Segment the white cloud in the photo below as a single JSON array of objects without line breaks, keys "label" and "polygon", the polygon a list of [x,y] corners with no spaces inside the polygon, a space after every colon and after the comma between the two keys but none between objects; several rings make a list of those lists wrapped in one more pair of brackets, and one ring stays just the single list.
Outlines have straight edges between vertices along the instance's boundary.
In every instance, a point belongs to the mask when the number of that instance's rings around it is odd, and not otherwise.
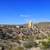
[{"label": "white cloud", "polygon": [[20,15],[20,17],[29,18],[31,18],[31,15]]}]

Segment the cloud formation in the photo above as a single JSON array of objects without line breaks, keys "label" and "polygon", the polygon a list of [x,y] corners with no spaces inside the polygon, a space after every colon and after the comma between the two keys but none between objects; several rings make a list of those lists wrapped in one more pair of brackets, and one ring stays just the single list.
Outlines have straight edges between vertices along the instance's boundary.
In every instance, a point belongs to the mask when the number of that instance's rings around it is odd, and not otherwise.
[{"label": "cloud formation", "polygon": [[31,18],[31,15],[22,15],[21,13],[20,17],[29,18]]},{"label": "cloud formation", "polygon": [[32,16],[30,15],[25,15],[22,14],[18,16],[23,19],[26,23],[31,20],[32,20]]}]

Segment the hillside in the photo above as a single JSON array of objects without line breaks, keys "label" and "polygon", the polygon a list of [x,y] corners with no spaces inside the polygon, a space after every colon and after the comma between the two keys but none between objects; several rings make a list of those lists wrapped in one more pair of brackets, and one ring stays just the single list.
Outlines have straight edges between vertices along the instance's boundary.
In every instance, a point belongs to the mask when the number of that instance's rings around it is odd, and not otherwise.
[{"label": "hillside", "polygon": [[[0,47],[1,49],[4,48],[5,50],[18,50],[21,47],[21,50],[23,49],[23,50],[26,50],[26,49],[29,50],[30,47],[30,50],[31,50],[31,48],[33,49],[34,47],[35,49],[38,47],[40,48],[40,46],[39,46],[42,41],[47,41],[43,39],[48,39],[48,37],[50,37],[50,22],[42,22],[37,24],[33,24],[33,28],[32,29],[31,28],[30,29],[27,27],[27,24],[24,24],[24,25],[0,25]],[[19,26],[18,28],[17,26]],[[41,42],[39,43],[39,42]],[[13,47],[11,48],[11,47]],[[15,47],[14,47],[15,46]],[[19,47],[19,48],[18,47]],[[17,48],[18,48],[18,49]],[[41,50],[41,49],[40,50]]]}]

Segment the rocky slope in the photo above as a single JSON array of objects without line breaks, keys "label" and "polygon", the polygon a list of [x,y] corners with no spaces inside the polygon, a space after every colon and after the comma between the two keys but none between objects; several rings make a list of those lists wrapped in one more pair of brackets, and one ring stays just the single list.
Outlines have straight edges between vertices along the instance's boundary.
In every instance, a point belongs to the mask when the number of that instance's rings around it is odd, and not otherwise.
[{"label": "rocky slope", "polygon": [[[41,40],[41,39],[45,39],[48,38],[50,36],[50,24],[47,23],[44,23],[42,24],[43,23],[35,24],[33,25],[33,29],[29,29],[26,27],[27,25],[23,25],[18,28],[16,27],[16,25],[0,25],[0,47],[2,49],[4,48],[4,50],[17,50],[17,46],[18,48],[22,48],[23,50],[29,50],[29,48],[24,47],[24,44],[28,41],[28,43],[33,44],[29,46],[29,44],[28,45],[29,47],[32,47],[32,45],[33,45],[33,48],[35,47],[36,48],[35,46],[37,46],[38,44],[36,44],[37,43],[36,40],[39,40],[39,39]],[[30,41],[32,42],[30,43]],[[30,49],[31,50],[31,48]],[[33,50],[35,50],[33,49]],[[36,43],[35,42],[36,42]],[[24,49],[23,48],[24,48]],[[40,50],[40,49],[39,49]]]}]

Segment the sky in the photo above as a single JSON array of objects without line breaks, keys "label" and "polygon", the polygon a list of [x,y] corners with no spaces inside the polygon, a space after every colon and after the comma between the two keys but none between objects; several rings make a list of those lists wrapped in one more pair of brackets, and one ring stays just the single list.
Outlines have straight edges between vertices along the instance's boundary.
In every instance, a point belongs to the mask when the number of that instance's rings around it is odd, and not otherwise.
[{"label": "sky", "polygon": [[0,24],[22,24],[26,23],[31,20],[32,21],[35,23],[38,22],[50,22],[50,0],[0,0]]}]

